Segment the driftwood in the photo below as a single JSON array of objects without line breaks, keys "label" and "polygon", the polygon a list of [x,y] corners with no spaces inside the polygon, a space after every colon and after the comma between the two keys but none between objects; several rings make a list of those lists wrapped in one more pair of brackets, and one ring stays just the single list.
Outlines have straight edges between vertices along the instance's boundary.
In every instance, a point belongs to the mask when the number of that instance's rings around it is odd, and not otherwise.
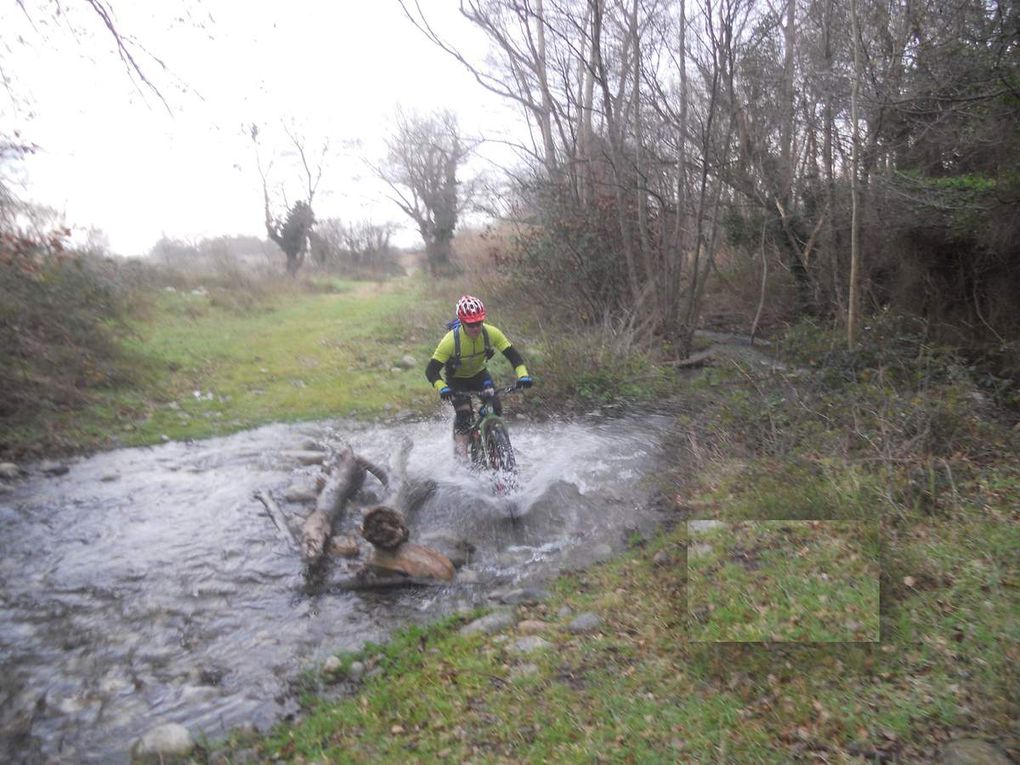
[{"label": "driftwood", "polygon": [[415,579],[424,578],[450,582],[454,576],[454,566],[446,556],[436,550],[413,543],[404,543],[392,550],[374,548],[367,565],[372,569],[399,573]]},{"label": "driftwood", "polygon": [[407,542],[409,533],[404,517],[400,511],[381,505],[368,509],[363,516],[362,536],[374,546],[367,564],[369,571],[395,573],[414,580],[423,579],[450,581],[454,575],[454,567],[449,558],[439,551],[420,545]]},{"label": "driftwood", "polygon": [[333,527],[341,515],[344,504],[362,487],[367,472],[371,472],[385,485],[389,484],[384,471],[366,460],[356,457],[350,448],[344,448],[332,462],[328,474],[323,478],[315,508],[305,521],[302,529],[301,542],[302,558],[309,564],[314,564],[321,558],[327,541],[331,535]]},{"label": "driftwood", "polygon": [[356,591],[382,591],[411,586],[436,586],[444,583],[432,577],[413,577],[398,573],[380,573],[366,569],[353,576],[331,582],[330,586],[343,590]]},{"label": "driftwood", "polygon": [[295,537],[279,507],[268,491],[259,490],[255,492],[255,496],[265,507],[268,515],[283,537],[291,544],[297,544]]}]

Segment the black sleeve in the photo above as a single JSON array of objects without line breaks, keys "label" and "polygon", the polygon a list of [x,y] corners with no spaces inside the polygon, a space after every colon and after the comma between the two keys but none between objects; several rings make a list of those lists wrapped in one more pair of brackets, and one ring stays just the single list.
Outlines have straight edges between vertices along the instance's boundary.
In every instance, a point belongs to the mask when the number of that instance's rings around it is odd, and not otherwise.
[{"label": "black sleeve", "polygon": [[511,345],[502,351],[505,356],[514,368],[525,363],[519,352]]},{"label": "black sleeve", "polygon": [[435,359],[430,359],[425,371],[426,377],[430,384],[433,384],[441,378],[441,373],[443,366],[441,362]]}]

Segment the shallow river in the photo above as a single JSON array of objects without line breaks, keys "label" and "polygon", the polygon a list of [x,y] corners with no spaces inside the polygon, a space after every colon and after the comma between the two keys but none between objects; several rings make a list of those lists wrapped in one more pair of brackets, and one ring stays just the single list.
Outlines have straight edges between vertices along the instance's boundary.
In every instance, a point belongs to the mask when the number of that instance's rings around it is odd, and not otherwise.
[{"label": "shallow river", "polygon": [[[648,533],[662,518],[650,500],[667,418],[643,416],[556,424],[512,421],[511,432],[522,468],[522,487],[512,498],[494,498],[489,487],[454,461],[447,420],[377,426],[351,422],[269,426],[219,439],[113,451],[70,463],[70,472],[54,478],[34,474],[0,497],[0,749],[7,762],[125,762],[131,741],[156,724],[174,721],[212,739],[243,723],[263,728],[296,709],[290,684],[303,668],[316,666],[333,653],[382,640],[397,627],[484,603],[495,589],[539,583],[561,570],[581,566],[621,548],[633,531]],[[333,449],[349,444],[358,454],[394,472],[394,482],[436,481],[437,490],[409,516],[412,542],[454,536],[475,549],[452,585],[371,593],[348,592],[337,585],[354,565],[337,559],[322,585],[311,587],[297,555],[252,494],[269,489],[295,527],[312,504],[284,499],[288,489],[310,484],[321,470],[284,455],[288,450]],[[344,514],[341,530],[354,530],[361,507],[387,496],[372,476]],[[411,446],[405,472],[396,457],[409,439]]]}]

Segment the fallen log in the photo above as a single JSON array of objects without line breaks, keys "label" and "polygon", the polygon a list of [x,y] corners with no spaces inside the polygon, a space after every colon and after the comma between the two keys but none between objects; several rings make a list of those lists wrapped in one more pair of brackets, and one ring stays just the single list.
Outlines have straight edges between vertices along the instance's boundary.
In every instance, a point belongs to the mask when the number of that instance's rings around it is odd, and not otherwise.
[{"label": "fallen log", "polygon": [[404,543],[392,550],[386,550],[375,547],[367,563],[368,567],[373,570],[399,573],[415,579],[432,579],[442,581],[452,581],[455,571],[452,562],[443,554],[433,549],[412,543]]},{"label": "fallen log", "polygon": [[282,512],[277,504],[268,491],[259,490],[255,492],[255,497],[265,506],[267,513],[274,524],[284,538],[291,544],[297,545],[297,541]]},{"label": "fallen log", "polygon": [[454,566],[447,556],[437,550],[408,542],[409,530],[401,512],[380,504],[364,512],[361,532],[363,537],[372,544],[372,552],[366,564],[366,570],[377,574],[382,572],[399,574],[412,580],[423,579],[450,581],[454,575]]},{"label": "fallen log", "polygon": [[315,564],[322,556],[326,542],[332,533],[333,526],[340,517],[344,503],[352,497],[363,485],[366,474],[365,462],[358,459],[350,448],[344,448],[332,463],[328,475],[324,477],[315,508],[305,521],[302,528],[301,545],[302,556],[306,563]]}]

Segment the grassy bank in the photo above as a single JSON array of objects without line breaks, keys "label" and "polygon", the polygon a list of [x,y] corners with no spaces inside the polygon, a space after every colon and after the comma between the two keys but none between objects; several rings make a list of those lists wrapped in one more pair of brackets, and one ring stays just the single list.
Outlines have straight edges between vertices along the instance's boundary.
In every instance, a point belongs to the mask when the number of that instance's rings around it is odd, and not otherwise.
[{"label": "grassy bank", "polygon": [[[80,385],[73,400],[50,402],[30,398],[3,422],[0,458],[20,459],[217,436],[272,422],[310,420],[344,416],[376,418],[401,412],[434,412],[437,400],[424,379],[424,367],[451,316],[456,297],[469,287],[456,282],[427,283],[407,278],[376,282],[319,277],[300,282],[240,280],[236,285],[195,281],[174,286],[157,283],[135,288],[130,297],[135,307],[121,323],[116,360],[105,361],[104,373]],[[507,331],[541,382],[536,394],[514,404],[538,413],[580,411],[608,403],[647,399],[669,392],[669,377],[628,341],[596,330],[547,331],[534,316],[519,315],[492,300],[489,320]],[[501,354],[491,364],[496,379],[509,381],[513,374]]]},{"label": "grassy bank", "polygon": [[447,307],[410,282],[350,282],[333,279],[297,286],[283,284],[239,303],[235,298],[243,292],[198,288],[148,290],[137,300],[145,302],[145,310],[135,312],[122,341],[125,362],[133,371],[128,381],[94,388],[86,406],[43,408],[13,425],[6,436],[11,455],[77,452],[119,445],[138,445],[219,435],[270,422],[345,416],[376,416],[404,409],[420,409],[433,401],[423,377],[423,368],[441,331]]},{"label": "grassy bank", "polygon": [[[669,448],[677,468],[660,479],[677,521],[654,538],[637,541],[622,558],[554,581],[547,600],[516,608],[511,625],[491,635],[459,632],[476,614],[466,614],[429,627],[407,629],[389,644],[342,657],[340,672],[306,677],[303,718],[268,735],[211,745],[201,756],[211,762],[443,762],[932,763],[947,740],[960,737],[988,738],[1016,758],[1018,626],[1020,470],[1015,463],[1018,433],[947,351],[922,347],[864,355],[820,354],[804,339],[810,328],[781,346],[786,368],[724,363],[677,382],[679,417]],[[701,541],[689,535],[686,520],[721,520],[730,526],[701,561],[688,553]],[[593,631],[570,630],[571,619],[582,612],[599,616]],[[546,642],[526,651],[518,641],[533,634]],[[369,671],[353,673],[355,660]]]}]

